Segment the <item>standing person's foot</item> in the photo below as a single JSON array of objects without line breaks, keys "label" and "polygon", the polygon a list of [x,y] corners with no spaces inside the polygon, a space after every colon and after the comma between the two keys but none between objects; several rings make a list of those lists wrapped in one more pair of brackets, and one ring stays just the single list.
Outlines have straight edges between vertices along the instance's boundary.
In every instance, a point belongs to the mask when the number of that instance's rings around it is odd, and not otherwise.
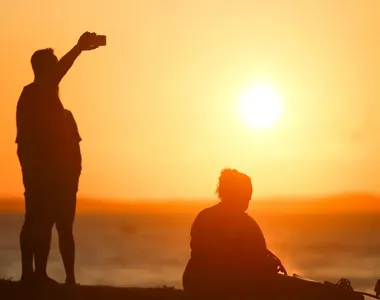
[{"label": "standing person's foot", "polygon": [[32,273],[25,274],[27,273],[22,274],[20,279],[19,282],[23,284],[33,284],[35,280],[35,275],[33,271]]},{"label": "standing person's foot", "polygon": [[76,277],[71,276],[73,277],[67,277],[65,283],[66,285],[73,286],[77,284],[75,278]]},{"label": "standing person's foot", "polygon": [[35,277],[35,281],[37,284],[46,285],[54,285],[58,284],[58,282],[51,278],[46,274],[36,274]]}]

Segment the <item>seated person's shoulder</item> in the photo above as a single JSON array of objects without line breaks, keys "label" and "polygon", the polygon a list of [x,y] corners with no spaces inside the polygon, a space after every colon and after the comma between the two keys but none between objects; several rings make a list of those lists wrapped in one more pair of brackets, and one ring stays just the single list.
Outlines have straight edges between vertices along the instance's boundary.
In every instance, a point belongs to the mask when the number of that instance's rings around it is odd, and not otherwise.
[{"label": "seated person's shoulder", "polygon": [[197,216],[196,219],[201,220],[206,220],[210,218],[212,218],[219,214],[219,212],[218,205],[213,205],[215,206],[208,207],[200,211]]},{"label": "seated person's shoulder", "polygon": [[242,216],[243,220],[248,224],[251,226],[257,226],[257,227],[259,226],[255,219],[253,217],[246,213],[245,212]]},{"label": "seated person's shoulder", "polygon": [[248,214],[249,213],[244,213],[242,216],[247,222],[256,223],[256,222],[253,217]]},{"label": "seated person's shoulder", "polygon": [[254,218],[249,215],[245,213],[243,217],[243,226],[250,232],[254,232],[258,233],[258,234],[262,232],[262,231],[259,225]]},{"label": "seated person's shoulder", "polygon": [[195,224],[195,226],[199,224],[204,222],[205,219],[207,219],[207,215],[208,215],[209,208],[208,208],[201,210],[196,216],[193,223],[193,227]]},{"label": "seated person's shoulder", "polygon": [[220,210],[218,204],[213,206],[206,208],[199,212],[195,219],[193,224],[193,228],[202,229],[217,227],[219,226],[221,221],[223,221],[223,215]]}]

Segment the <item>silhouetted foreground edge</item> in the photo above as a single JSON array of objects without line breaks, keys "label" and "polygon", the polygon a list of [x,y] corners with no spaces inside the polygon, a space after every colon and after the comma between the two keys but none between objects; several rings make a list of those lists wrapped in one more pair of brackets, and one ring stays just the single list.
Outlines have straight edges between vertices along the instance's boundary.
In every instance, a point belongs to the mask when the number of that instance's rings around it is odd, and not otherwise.
[{"label": "silhouetted foreground edge", "polygon": [[[141,288],[135,287],[89,286],[83,285],[73,286],[69,286],[61,284],[56,284],[42,287],[32,286],[27,286],[17,282],[2,279],[0,282],[0,299],[24,300],[29,299],[48,300],[52,299],[63,300],[99,300],[103,299],[110,300],[143,300],[147,299],[168,300],[190,300],[182,290],[169,287]],[[332,293],[323,299],[346,300],[353,300],[364,299],[363,295],[369,296],[376,299],[380,299],[374,295],[357,291],[355,292],[337,291],[337,293]],[[310,290],[310,293],[302,300],[321,300],[320,294],[315,291]],[[281,298],[285,300],[297,300],[284,294]],[[211,300],[213,297],[205,297]],[[240,299],[238,296],[234,299]],[[221,298],[216,300],[222,300]],[[246,298],[241,298],[246,300]]]},{"label": "silhouetted foreground edge", "polygon": [[102,286],[92,286],[80,285],[71,287],[61,284],[40,287],[34,286],[26,286],[20,283],[7,280],[0,280],[0,299],[9,300],[7,299],[18,300],[34,299],[43,300],[47,299],[66,300],[98,300],[102,299],[111,300],[119,300],[124,299],[134,300],[157,299],[176,299],[185,299],[183,291],[169,287],[155,288],[118,287]]}]

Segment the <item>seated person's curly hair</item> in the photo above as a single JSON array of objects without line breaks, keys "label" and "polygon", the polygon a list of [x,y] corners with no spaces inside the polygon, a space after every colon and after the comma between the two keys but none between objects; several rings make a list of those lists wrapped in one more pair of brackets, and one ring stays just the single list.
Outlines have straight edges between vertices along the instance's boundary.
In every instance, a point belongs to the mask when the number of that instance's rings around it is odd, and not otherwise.
[{"label": "seated person's curly hair", "polygon": [[235,169],[226,168],[222,170],[219,179],[218,185],[216,191],[220,200],[223,201],[233,200],[237,194],[246,193],[252,193],[252,186],[250,177],[243,173],[241,173]]}]

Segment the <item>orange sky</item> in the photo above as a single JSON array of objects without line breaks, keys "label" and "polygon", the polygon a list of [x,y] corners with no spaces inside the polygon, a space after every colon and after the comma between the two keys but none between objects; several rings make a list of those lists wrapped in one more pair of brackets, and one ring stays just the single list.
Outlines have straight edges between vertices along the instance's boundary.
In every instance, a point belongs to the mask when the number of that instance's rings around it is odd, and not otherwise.
[{"label": "orange sky", "polygon": [[[61,1],[36,0],[32,1],[5,1],[0,12],[1,44],[0,71],[2,108],[0,112],[0,155],[2,163],[0,170],[0,196],[21,196],[23,191],[15,143],[15,108],[22,87],[34,79],[29,61],[34,50],[52,46],[59,57],[72,47],[81,33],[87,30],[107,35],[108,45],[95,51],[83,53],[61,84],[61,97],[63,104],[75,114],[82,137],[83,168],[79,195],[106,197],[212,197],[219,170],[226,166],[238,168],[252,177],[257,195],[264,196],[275,194],[326,193],[353,190],[380,192],[379,125],[380,97],[380,1],[274,0],[261,1],[247,0],[143,0],[137,1],[117,0],[87,2],[71,0]],[[283,115],[276,127],[262,131],[252,130],[238,114],[239,95],[257,82],[264,80],[274,87],[283,101]]]}]

